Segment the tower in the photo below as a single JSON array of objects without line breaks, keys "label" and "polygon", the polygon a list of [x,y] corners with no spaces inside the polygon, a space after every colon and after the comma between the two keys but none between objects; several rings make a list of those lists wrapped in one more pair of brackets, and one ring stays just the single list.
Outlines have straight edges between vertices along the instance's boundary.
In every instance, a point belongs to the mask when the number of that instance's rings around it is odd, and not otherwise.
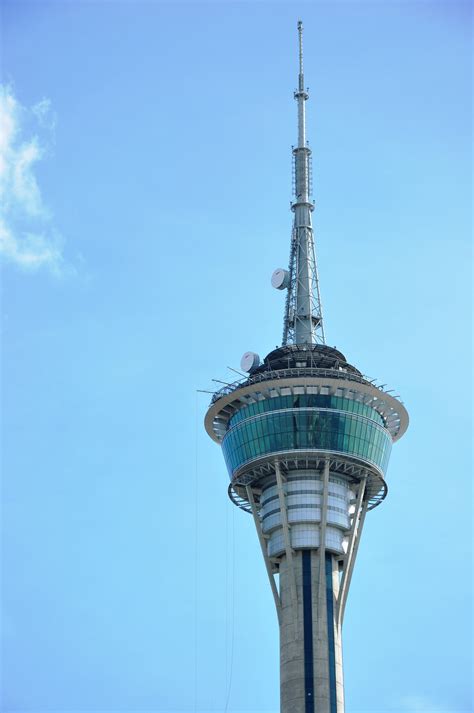
[{"label": "tower", "polygon": [[215,392],[205,418],[206,431],[222,447],[230,478],[229,495],[234,504],[252,514],[276,607],[280,633],[280,684],[282,713],[344,713],[344,699],[341,633],[347,597],[366,513],[380,504],[388,492],[385,477],[392,443],[401,437],[408,427],[408,415],[402,403],[351,365],[338,349],[326,346],[314,244],[311,191],[311,152],[306,140],[305,104],[308,99],[303,70],[303,26],[299,21],[299,66],[298,87],[294,94],[298,108],[298,144],[293,150],[294,172],[293,226],[288,270],[276,269],[272,276],[272,287],[286,291],[282,346],[269,353],[262,362],[256,353],[246,351],[240,364],[248,376]]}]

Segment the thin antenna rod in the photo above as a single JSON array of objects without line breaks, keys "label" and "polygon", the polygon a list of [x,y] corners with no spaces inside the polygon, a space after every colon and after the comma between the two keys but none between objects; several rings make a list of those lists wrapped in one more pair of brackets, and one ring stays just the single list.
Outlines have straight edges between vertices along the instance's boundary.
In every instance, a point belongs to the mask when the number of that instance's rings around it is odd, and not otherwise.
[{"label": "thin antenna rod", "polygon": [[240,371],[237,370],[229,366],[227,366],[228,369],[234,372],[242,377],[248,378],[248,374],[245,374]]},{"label": "thin antenna rod", "polygon": [[[301,20],[298,23],[299,49],[299,65],[298,86],[298,90],[295,94],[298,104],[298,148],[302,148],[306,146],[306,133],[305,110],[305,102],[308,98],[308,95],[305,91],[304,83],[303,60],[303,24]],[[308,195],[309,186],[306,186],[306,200],[308,200]]]},{"label": "thin antenna rod", "polygon": [[302,20],[298,21],[299,45],[299,91],[304,91],[304,80],[303,57],[303,25]]}]

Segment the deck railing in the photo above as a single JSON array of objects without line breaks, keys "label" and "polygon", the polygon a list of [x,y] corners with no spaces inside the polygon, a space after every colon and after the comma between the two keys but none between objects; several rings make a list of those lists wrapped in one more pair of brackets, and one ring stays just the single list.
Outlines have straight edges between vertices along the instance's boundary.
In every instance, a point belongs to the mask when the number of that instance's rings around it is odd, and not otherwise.
[{"label": "deck railing", "polygon": [[389,393],[384,387],[375,383],[375,380],[364,377],[342,369],[327,369],[311,367],[302,367],[298,368],[290,368],[275,370],[269,369],[260,373],[241,379],[227,385],[216,391],[211,400],[212,405],[221,398],[242,387],[270,380],[297,377],[308,377],[339,378],[349,381],[371,385],[378,389],[383,393]]}]

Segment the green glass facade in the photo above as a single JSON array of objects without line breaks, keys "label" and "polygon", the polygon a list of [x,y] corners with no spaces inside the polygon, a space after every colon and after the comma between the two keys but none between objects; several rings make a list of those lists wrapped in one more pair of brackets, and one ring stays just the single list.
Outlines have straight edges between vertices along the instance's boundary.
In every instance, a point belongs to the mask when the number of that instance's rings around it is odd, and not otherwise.
[{"label": "green glass facade", "polygon": [[369,406],[358,401],[332,395],[312,394],[305,395],[294,395],[275,397],[270,399],[266,399],[243,407],[232,417],[229,424],[231,427],[240,421],[264,412],[292,408],[319,407],[327,409],[332,409],[341,410],[361,415],[373,420],[377,423],[384,425],[383,418],[376,410]]},{"label": "green glass facade", "polygon": [[[381,418],[373,409],[357,402],[346,399],[338,399],[346,405],[368,409],[370,417],[348,409],[322,408],[297,405],[286,409],[282,404],[290,403],[296,399],[337,398],[332,396],[324,397],[316,396],[301,397],[279,397],[256,403],[242,409],[232,418],[229,429],[222,442],[223,452],[230,475],[244,463],[272,453],[296,450],[335,452],[346,454],[373,464],[385,473],[390,455],[392,439],[388,431],[380,424]],[[251,416],[251,410],[257,407],[262,410],[254,412]]]}]

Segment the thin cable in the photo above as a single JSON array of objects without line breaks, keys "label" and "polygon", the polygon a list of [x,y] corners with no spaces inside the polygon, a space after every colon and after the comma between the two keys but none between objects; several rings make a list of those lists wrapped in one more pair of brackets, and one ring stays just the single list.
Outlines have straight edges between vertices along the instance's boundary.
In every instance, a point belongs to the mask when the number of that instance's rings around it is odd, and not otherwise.
[{"label": "thin cable", "polygon": [[228,696],[228,677],[229,673],[228,669],[229,655],[228,647],[229,625],[229,542],[230,538],[229,529],[229,504],[227,501],[226,506],[225,545],[225,638],[224,642],[225,654],[225,667],[224,694],[227,700]]},{"label": "thin cable", "polygon": [[232,685],[234,651],[235,616],[235,521],[234,517],[236,508],[232,507],[232,576],[231,599],[231,644],[230,667],[229,681],[225,709],[225,713],[227,713],[231,693]]},{"label": "thin cable", "polygon": [[194,713],[197,713],[197,696],[198,674],[198,604],[197,600],[198,586],[198,564],[197,560],[198,556],[198,393],[196,390],[195,397],[195,481],[194,485],[195,495],[195,507],[194,518],[195,522],[194,549]]}]

